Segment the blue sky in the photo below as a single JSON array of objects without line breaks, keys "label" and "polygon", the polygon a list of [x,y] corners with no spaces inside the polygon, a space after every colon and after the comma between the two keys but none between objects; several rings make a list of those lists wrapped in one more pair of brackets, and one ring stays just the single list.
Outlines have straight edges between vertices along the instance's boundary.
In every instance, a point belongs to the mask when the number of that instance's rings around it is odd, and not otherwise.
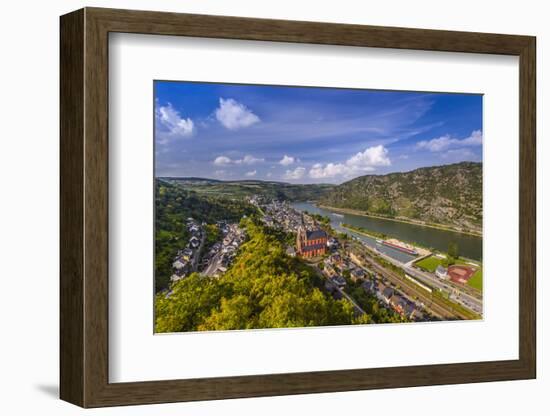
[{"label": "blue sky", "polygon": [[250,179],[270,180],[294,183],[341,183],[358,176],[411,170],[420,167],[482,160],[482,95],[318,88],[155,81],[155,176],[192,176],[227,180]]}]

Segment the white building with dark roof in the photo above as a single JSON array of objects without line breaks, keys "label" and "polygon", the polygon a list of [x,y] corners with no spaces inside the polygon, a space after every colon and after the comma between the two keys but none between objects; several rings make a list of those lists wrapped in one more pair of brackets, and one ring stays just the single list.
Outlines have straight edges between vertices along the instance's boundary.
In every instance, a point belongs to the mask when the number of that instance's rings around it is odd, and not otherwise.
[{"label": "white building with dark roof", "polygon": [[441,265],[438,265],[435,271],[435,275],[439,278],[442,279],[446,279],[448,278],[447,269]]}]

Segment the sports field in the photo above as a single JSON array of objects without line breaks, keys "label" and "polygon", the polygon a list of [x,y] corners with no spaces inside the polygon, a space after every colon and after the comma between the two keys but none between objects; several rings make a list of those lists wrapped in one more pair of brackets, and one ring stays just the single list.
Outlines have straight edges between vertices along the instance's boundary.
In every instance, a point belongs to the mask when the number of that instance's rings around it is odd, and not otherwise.
[{"label": "sports field", "polygon": [[482,291],[482,278],[483,280],[482,273],[482,268],[479,268],[474,274],[468,281],[467,284],[472,287]]},{"label": "sports field", "polygon": [[415,263],[416,266],[424,270],[432,273],[436,271],[437,266],[442,264],[442,259],[439,258],[435,256],[432,256],[425,258]]},{"label": "sports field", "polygon": [[[444,259],[432,255],[415,263],[416,266],[428,272],[434,273],[438,265],[442,264]],[[472,287],[481,291],[482,291],[482,287],[483,275],[481,267],[477,266],[477,269],[473,275],[468,279],[467,284]],[[461,259],[458,259],[455,264],[458,265],[470,266],[468,263]]]},{"label": "sports field", "polygon": [[450,279],[454,282],[459,283],[466,283],[472,277],[476,270],[473,266],[463,265],[454,264],[456,265],[449,266],[447,270],[448,275]]}]

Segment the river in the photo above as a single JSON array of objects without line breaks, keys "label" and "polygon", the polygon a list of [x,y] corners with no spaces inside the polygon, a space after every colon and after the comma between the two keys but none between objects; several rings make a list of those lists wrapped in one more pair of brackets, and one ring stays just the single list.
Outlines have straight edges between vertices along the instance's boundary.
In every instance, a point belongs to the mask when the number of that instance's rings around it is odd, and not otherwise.
[{"label": "river", "polygon": [[323,215],[329,217],[333,228],[358,238],[382,252],[401,262],[406,262],[413,259],[414,257],[389,247],[377,244],[375,239],[351,231],[340,227],[342,223],[364,228],[373,231],[383,233],[389,237],[393,237],[407,242],[416,243],[422,246],[436,249],[442,252],[446,252],[451,241],[458,243],[460,255],[475,260],[482,261],[482,238],[474,236],[412,224],[357,215],[340,213],[319,207],[309,202],[298,202],[291,204],[295,209]]}]

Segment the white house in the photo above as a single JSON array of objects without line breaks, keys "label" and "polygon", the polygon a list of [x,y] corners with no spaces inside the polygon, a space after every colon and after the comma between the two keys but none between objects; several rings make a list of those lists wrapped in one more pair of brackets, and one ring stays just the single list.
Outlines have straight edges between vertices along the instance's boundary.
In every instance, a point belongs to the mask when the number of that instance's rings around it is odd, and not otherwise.
[{"label": "white house", "polygon": [[435,271],[436,276],[440,278],[441,279],[447,279],[448,275],[447,274],[447,269],[441,265],[438,265]]}]

